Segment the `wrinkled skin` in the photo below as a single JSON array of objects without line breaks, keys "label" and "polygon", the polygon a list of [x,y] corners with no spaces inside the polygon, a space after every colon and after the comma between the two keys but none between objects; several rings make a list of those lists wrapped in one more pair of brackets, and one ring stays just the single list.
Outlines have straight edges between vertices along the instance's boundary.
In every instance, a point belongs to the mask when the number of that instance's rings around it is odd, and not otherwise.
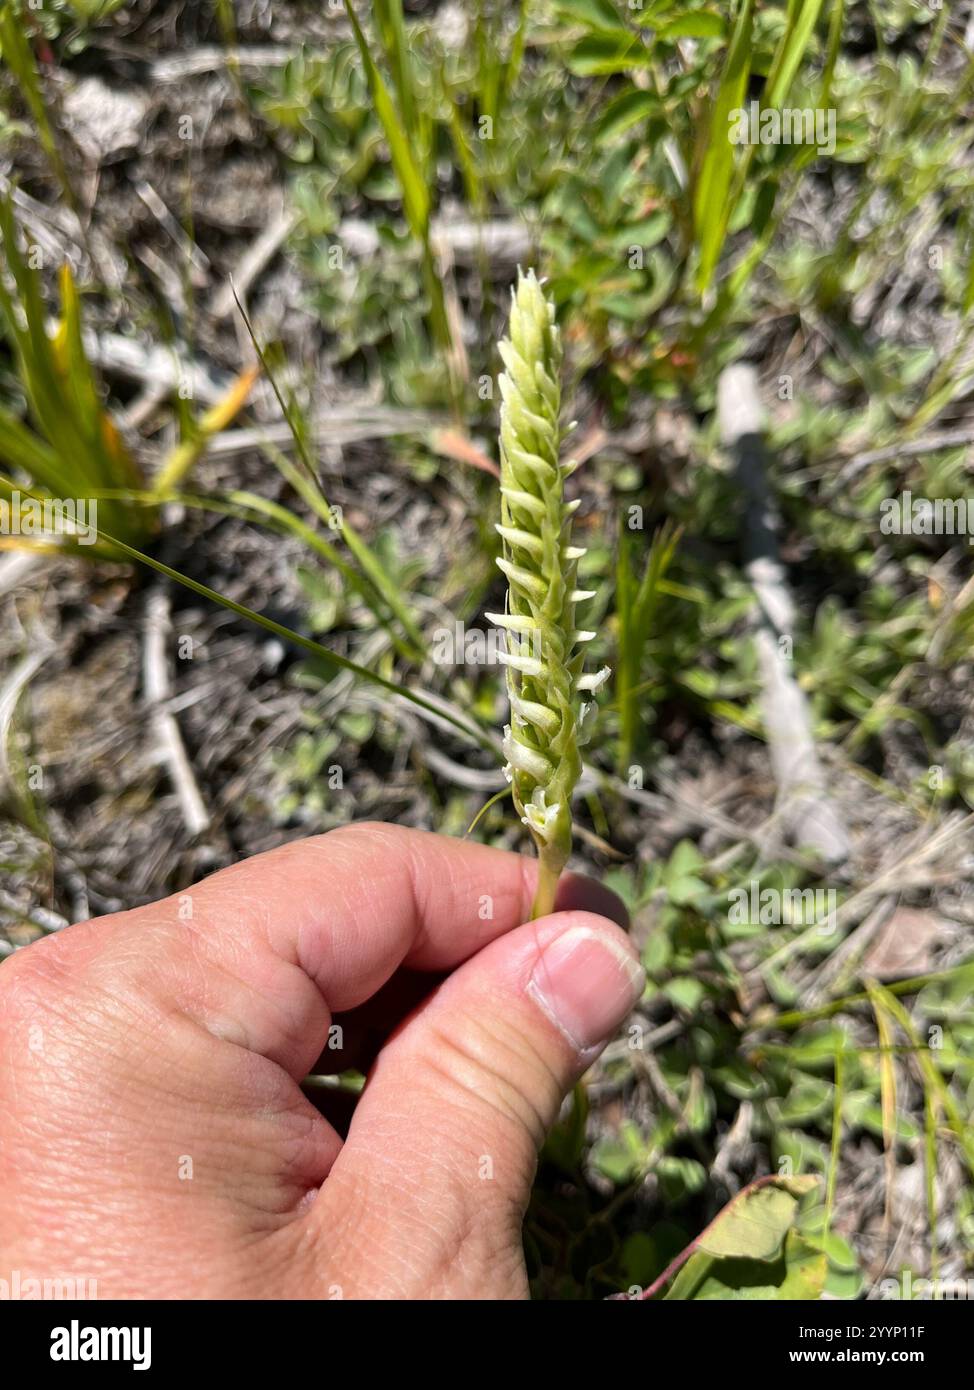
[{"label": "wrinkled skin", "polygon": [[[0,1278],[96,1278],[99,1298],[523,1298],[528,1293],[520,1233],[538,1148],[566,1093],[631,1009],[642,983],[612,895],[583,879],[566,878],[555,914],[525,926],[536,879],[534,862],[500,851],[385,825],[358,825],[253,858],[149,907],[73,926],[16,953],[0,970]],[[308,1071],[370,1069],[347,1133],[336,1108],[331,1123],[298,1085]]]}]

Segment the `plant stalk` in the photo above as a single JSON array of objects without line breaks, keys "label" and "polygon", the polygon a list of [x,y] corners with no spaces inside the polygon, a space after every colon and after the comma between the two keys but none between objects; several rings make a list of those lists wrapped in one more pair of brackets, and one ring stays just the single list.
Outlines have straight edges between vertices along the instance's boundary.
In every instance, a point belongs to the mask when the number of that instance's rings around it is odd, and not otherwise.
[{"label": "plant stalk", "polygon": [[567,858],[554,846],[546,846],[539,851],[539,871],[535,895],[532,906],[531,921],[552,913],[555,909],[555,901],[558,883]]}]

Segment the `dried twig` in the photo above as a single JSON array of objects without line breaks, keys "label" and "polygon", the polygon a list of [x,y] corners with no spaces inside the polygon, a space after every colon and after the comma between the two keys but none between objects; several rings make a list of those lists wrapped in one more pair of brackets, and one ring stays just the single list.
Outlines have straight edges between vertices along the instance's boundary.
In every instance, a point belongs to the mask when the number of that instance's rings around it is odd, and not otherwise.
[{"label": "dried twig", "polygon": [[37,628],[31,632],[27,651],[0,687],[0,789],[6,784],[13,792],[17,790],[13,785],[12,770],[7,753],[9,734],[15,711],[22,693],[35,674],[54,652],[55,644],[49,637]]},{"label": "dried twig", "polygon": [[243,255],[229,280],[220,285],[213,297],[211,305],[211,315],[218,320],[229,316],[235,307],[234,288],[241,299],[245,299],[250,286],[274,256],[296,223],[296,214],[290,210],[282,210],[275,215]]},{"label": "dried twig", "polygon": [[718,415],[723,443],[734,456],[746,506],[743,548],[746,572],[758,597],[759,615],[755,636],[762,682],[764,716],[771,757],[779,792],[780,810],[796,843],[811,846],[827,862],[839,862],[848,856],[851,842],[844,821],[827,794],[825,778],[816,752],[809,708],[779,641],[792,636],[794,609],[784,569],[779,559],[775,535],[777,518],[767,478],[761,431],[763,422],[755,370],[747,364],[736,364],[722,371],[718,386]]},{"label": "dried twig", "polygon": [[211,267],[209,259],[176,218],[155,189],[148,181],[143,180],[135,183],[135,190],[141,200],[176,245],[185,253],[194,272],[193,283],[200,288],[207,283]]},{"label": "dried twig", "polygon": [[45,558],[43,554],[26,550],[12,552],[0,558],[0,596],[17,588],[39,567]]},{"label": "dried twig", "polygon": [[152,730],[158,747],[160,759],[167,767],[187,831],[193,838],[209,827],[210,819],[197,786],[175,717],[165,706],[171,692],[167,656],[167,642],[171,632],[169,597],[163,593],[156,592],[150,595],[147,603],[143,657],[143,679],[145,699],[150,709]]},{"label": "dried twig", "polygon": [[875,464],[974,444],[974,427],[969,426],[929,434],[918,439],[908,440],[856,454],[843,465],[824,490],[824,498],[833,496],[863,470]]},{"label": "dried twig", "polygon": [[[187,78],[213,72],[222,72],[228,69],[231,59],[228,49],[220,45],[198,45],[188,52],[173,53],[156,58],[148,64],[150,83],[157,84],[182,81]],[[258,70],[266,68],[284,67],[295,59],[294,45],[245,45],[232,48],[232,64],[239,70]]]},{"label": "dried twig", "polygon": [[[443,422],[441,417],[422,411],[353,403],[327,408],[319,412],[310,422],[311,437],[316,445],[340,445],[380,438],[423,435]],[[258,427],[233,429],[216,434],[207,445],[208,457],[227,457],[258,448],[268,443],[286,453],[295,448],[293,429],[285,422],[272,422]]]},{"label": "dried twig", "polygon": [[[480,223],[457,216],[433,218],[431,229],[431,243],[435,255],[446,255],[456,264],[477,266],[484,260],[493,267],[511,267],[529,259],[533,244],[531,229],[523,222],[516,219],[493,219]],[[377,225],[372,222],[352,218],[343,220],[334,238],[348,254],[360,258],[373,257],[380,249],[381,244]]]},{"label": "dried twig", "polygon": [[210,369],[199,361],[182,358],[175,348],[154,344],[147,345],[122,335],[84,330],[83,344],[88,360],[102,371],[115,374],[125,379],[160,388],[167,392],[182,388],[184,396],[205,405],[216,404],[225,398],[233,383],[233,377]]}]

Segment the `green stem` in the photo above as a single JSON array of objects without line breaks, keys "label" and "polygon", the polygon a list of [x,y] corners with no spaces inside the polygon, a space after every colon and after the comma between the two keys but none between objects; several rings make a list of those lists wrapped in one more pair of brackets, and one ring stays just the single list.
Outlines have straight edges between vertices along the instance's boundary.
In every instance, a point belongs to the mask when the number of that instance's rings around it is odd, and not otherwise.
[{"label": "green stem", "polygon": [[535,895],[532,907],[531,921],[552,913],[555,909],[555,900],[558,883],[565,860],[563,856],[556,851],[552,853],[553,846],[546,846],[539,851],[539,872]]}]

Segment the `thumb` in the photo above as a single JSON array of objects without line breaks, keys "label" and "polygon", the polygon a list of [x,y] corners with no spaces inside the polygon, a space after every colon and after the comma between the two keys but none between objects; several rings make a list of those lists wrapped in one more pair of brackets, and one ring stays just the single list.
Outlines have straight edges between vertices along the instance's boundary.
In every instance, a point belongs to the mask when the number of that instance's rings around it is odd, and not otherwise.
[{"label": "thumb", "polygon": [[528,1292],[521,1248],[521,1227],[540,1146],[568,1091],[624,1020],[642,993],[645,977],[626,934],[606,919],[584,911],[561,912],[525,925],[494,941],[452,974],[384,1046],[356,1111],[348,1138],[318,1198],[314,1215],[328,1244],[328,1264],[357,1286],[345,1292],[351,1297],[523,1297]]}]

